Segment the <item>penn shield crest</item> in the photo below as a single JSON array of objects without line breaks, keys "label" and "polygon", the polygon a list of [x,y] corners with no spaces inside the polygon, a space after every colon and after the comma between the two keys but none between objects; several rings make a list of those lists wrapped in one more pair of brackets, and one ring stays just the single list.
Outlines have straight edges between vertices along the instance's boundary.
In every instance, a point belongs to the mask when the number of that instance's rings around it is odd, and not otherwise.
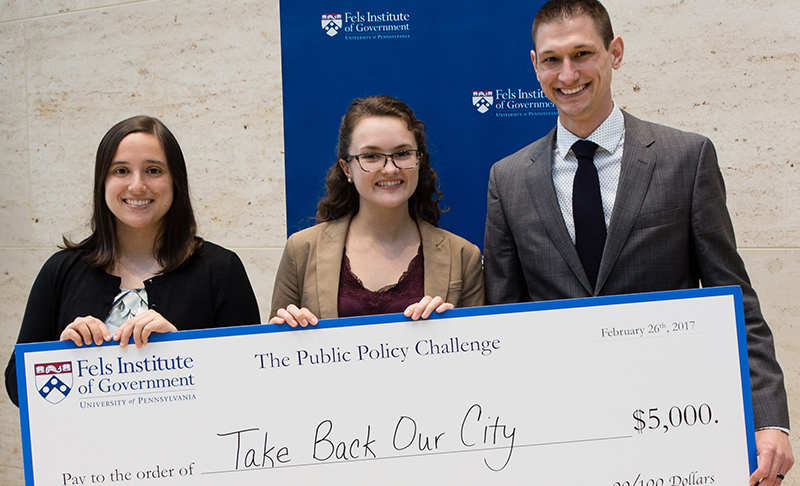
[{"label": "penn shield crest", "polygon": [[342,14],[338,13],[332,14],[322,14],[321,19],[321,25],[323,30],[327,35],[332,37],[336,35],[342,27]]},{"label": "penn shield crest", "polygon": [[483,91],[473,91],[472,99],[473,105],[477,108],[478,112],[482,113],[486,113],[493,104],[494,99],[493,95],[493,91],[489,90],[485,90]]},{"label": "penn shield crest", "polygon": [[36,387],[42,397],[47,401],[53,404],[61,402],[69,394],[72,389],[73,383],[72,364],[69,360],[65,362],[41,363],[34,365]]}]

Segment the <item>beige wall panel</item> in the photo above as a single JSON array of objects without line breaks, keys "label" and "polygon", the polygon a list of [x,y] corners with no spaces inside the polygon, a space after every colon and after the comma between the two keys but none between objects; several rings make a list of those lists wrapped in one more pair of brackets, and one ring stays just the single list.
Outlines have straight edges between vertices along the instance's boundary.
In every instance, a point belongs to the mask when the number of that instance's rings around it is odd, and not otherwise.
[{"label": "beige wall panel", "polygon": [[24,472],[22,468],[11,467],[0,465],[0,484],[11,486],[24,486]]},{"label": "beige wall panel", "polygon": [[21,20],[45,16],[64,14],[103,6],[107,7],[116,4],[129,4],[132,2],[127,2],[100,0],[49,0],[45,1],[39,0],[0,0],[0,22]]},{"label": "beige wall panel", "polygon": [[[33,192],[32,207],[36,245],[50,245],[64,232],[81,234],[89,214],[92,166],[96,147],[105,131],[121,119],[137,114],[150,114],[164,119],[183,147],[190,173],[190,182],[203,234],[215,242],[248,246],[281,245],[285,237],[278,13],[274,5],[261,2],[237,2],[232,5],[210,2],[154,2],[45,18],[25,23],[30,120],[30,146]],[[65,199],[65,186],[73,196]]]},{"label": "beige wall panel", "polygon": [[30,197],[29,170],[27,147],[27,115],[25,101],[26,94],[25,83],[25,58],[23,38],[24,26],[20,23],[0,24],[0,100],[3,100],[0,112],[0,246],[17,246],[29,244],[31,236],[29,201]]},{"label": "beige wall panel", "polygon": [[[53,250],[9,249],[0,249],[0,367],[4,372],[16,340],[29,291],[42,264],[51,254]],[[0,395],[0,483],[4,486],[22,486],[23,472],[19,415],[18,409],[9,400],[3,384]]]},{"label": "beige wall panel", "polygon": [[800,249],[788,249],[786,250],[742,250],[742,255],[746,263],[754,287],[759,294],[762,310],[774,333],[778,357],[784,371],[794,419],[793,424],[800,424],[800,358],[800,300],[800,288],[797,284],[800,280]]},{"label": "beige wall panel", "polygon": [[800,234],[800,161],[794,148],[800,129],[800,102],[793,89],[800,81],[800,56],[797,52],[800,12],[786,2],[762,2],[717,0],[669,2],[650,0],[639,2],[616,0],[606,2],[617,34],[624,38],[626,51],[622,67],[615,75],[614,87],[617,103],[634,114],[649,120],[701,133],[711,138],[718,151],[729,194],[729,206],[736,227],[739,246],[746,247],[796,247]]},{"label": "beige wall panel", "polygon": [[259,305],[262,323],[266,323],[270,318],[271,301],[275,275],[283,252],[283,248],[276,248],[274,249],[235,249],[236,253],[242,260],[245,266]]},{"label": "beige wall panel", "polygon": [[[800,454],[800,384],[800,309],[800,249],[795,248],[778,250],[742,250],[741,254],[746,263],[751,280],[759,296],[763,313],[773,332],[776,345],[776,353],[783,370],[789,402],[790,415],[793,432],[790,436],[796,460]],[[800,485],[800,475],[793,469],[784,482],[785,486]]]}]

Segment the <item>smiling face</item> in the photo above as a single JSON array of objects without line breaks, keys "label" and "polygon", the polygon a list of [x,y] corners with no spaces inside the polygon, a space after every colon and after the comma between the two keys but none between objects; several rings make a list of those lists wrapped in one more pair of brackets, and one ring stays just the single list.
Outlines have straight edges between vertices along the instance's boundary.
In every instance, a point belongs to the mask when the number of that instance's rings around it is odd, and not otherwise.
[{"label": "smiling face", "polygon": [[118,145],[105,179],[105,202],[117,220],[117,232],[126,230],[151,231],[156,234],[165,215],[172,205],[173,197],[173,181],[167,163],[165,152],[157,138],[149,133],[137,132],[125,136]]},{"label": "smiling face", "polygon": [[539,27],[535,41],[536,50],[530,53],[538,79],[547,98],[556,105],[561,121],[565,128],[580,137],[587,137],[606,119],[613,109],[611,90],[612,71],[621,65],[624,47],[621,37],[614,38],[607,49],[592,20],[589,16],[578,16],[559,22],[545,23]]},{"label": "smiling face", "polygon": [[[398,169],[389,159],[381,170],[372,172],[364,172],[355,159],[348,161],[340,159],[339,164],[346,176],[351,178],[359,195],[359,209],[378,210],[402,208],[408,215],[408,201],[416,189],[419,176],[419,165],[412,169]],[[403,119],[395,117],[366,117],[357,123],[352,133],[349,149],[349,154],[359,154],[373,152],[390,154],[407,149],[418,149],[415,138]]]}]

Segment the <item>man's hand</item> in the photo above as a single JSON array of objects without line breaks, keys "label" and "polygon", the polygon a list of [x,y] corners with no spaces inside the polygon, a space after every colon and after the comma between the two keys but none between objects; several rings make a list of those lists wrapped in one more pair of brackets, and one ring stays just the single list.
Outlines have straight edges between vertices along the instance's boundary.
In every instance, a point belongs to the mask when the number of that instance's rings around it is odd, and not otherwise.
[{"label": "man's hand", "polygon": [[781,484],[782,480],[778,475],[785,476],[793,466],[794,460],[788,435],[783,431],[775,429],[763,429],[755,432],[757,454],[759,458],[759,466],[750,478],[750,485],[777,486]]}]

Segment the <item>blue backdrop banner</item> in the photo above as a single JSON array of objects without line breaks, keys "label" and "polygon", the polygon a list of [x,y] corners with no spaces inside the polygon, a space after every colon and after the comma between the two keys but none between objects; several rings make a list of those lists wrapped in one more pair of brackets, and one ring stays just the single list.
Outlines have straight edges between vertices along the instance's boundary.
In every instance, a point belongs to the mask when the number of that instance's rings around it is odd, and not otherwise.
[{"label": "blue backdrop banner", "polygon": [[427,126],[432,165],[438,173],[444,198],[440,204],[451,209],[441,219],[440,226],[482,246],[486,211],[486,190],[491,164],[546,134],[555,125],[556,108],[545,98],[536,79],[530,58],[532,20],[544,1],[509,0],[499,3],[481,0],[458,4],[413,0],[402,1],[310,0],[301,2],[281,0],[281,33],[288,234],[313,224],[317,201],[323,196],[326,171],[336,160],[336,147],[339,123],[352,98],[386,93],[407,103]]}]

